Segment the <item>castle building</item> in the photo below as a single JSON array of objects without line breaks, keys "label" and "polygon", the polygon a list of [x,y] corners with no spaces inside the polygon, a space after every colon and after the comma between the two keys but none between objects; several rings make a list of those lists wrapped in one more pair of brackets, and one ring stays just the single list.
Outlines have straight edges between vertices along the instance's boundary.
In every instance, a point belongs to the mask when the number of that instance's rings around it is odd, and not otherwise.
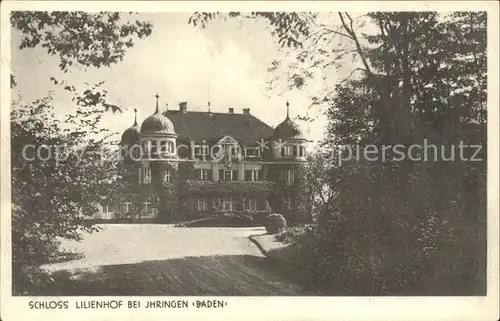
[{"label": "castle building", "polygon": [[123,183],[118,200],[102,206],[99,214],[101,218],[120,218],[138,221],[175,222],[205,217],[227,215],[244,215],[253,216],[266,215],[272,212],[282,214],[290,220],[300,220],[305,214],[307,205],[304,196],[304,171],[306,164],[306,146],[308,142],[299,127],[289,116],[289,102],[285,119],[274,129],[251,114],[249,109],[243,109],[242,113],[236,113],[232,107],[227,113],[217,113],[209,111],[189,111],[186,102],[179,103],[179,110],[160,111],[156,94],[156,108],[153,114],[146,118],[139,127],[137,120],[137,109],[134,124],[123,132],[120,144],[123,157],[121,167]]}]

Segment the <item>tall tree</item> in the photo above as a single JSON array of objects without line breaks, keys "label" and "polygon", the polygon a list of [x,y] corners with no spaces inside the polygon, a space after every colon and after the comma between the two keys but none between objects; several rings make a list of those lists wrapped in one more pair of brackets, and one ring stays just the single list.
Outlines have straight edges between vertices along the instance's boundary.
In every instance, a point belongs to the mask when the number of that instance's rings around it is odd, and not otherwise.
[{"label": "tall tree", "polygon": [[[70,129],[60,127],[61,120],[54,117],[51,94],[31,102],[22,101],[22,95],[12,102],[11,125],[12,207],[13,290],[15,294],[29,294],[42,282],[50,280],[42,273],[35,273],[40,264],[60,259],[63,254],[59,247],[61,239],[80,239],[82,232],[96,231],[84,219],[96,211],[95,205],[103,200],[104,194],[111,198],[117,187],[118,178],[115,155],[106,147],[108,135],[98,140],[96,134],[107,134],[100,124],[101,115],[107,111],[119,111],[120,107],[108,102],[104,81],[84,88],[76,88],[66,76],[55,73],[47,76],[56,86],[73,93],[74,108],[69,110],[65,123],[74,126]],[[21,35],[19,50],[38,47],[59,58],[59,70],[65,73],[72,68],[83,69],[109,67],[121,61],[129,48],[133,46],[137,38],[141,39],[150,35],[152,26],[149,22],[134,20],[134,15],[111,12],[90,13],[84,12],[66,12],[18,11],[11,14],[10,20],[12,27]],[[16,87],[16,75],[11,75],[11,87]]]},{"label": "tall tree", "polygon": [[[440,14],[433,12],[376,12],[357,17],[345,12],[320,17],[304,13],[312,22],[299,15],[256,15],[268,20],[281,44],[288,45],[282,38],[291,37],[302,74],[293,73],[294,83],[303,86],[310,78],[309,67],[315,67],[324,72],[349,64],[353,66],[348,77],[314,98],[313,103],[325,108],[329,121],[326,143],[331,146],[376,144],[376,146],[422,144],[424,138],[442,148],[464,141],[485,146],[486,95],[486,12]],[[485,205],[480,205],[486,196],[484,152],[482,162],[466,162],[455,158],[451,161],[415,162],[407,158],[397,162],[388,155],[389,160],[350,159],[331,171],[329,184],[334,193],[334,207],[342,214],[339,222],[323,225],[299,241],[304,265],[312,268],[305,274],[314,275],[319,285],[330,285],[332,289],[356,290],[374,293],[422,294],[427,293],[485,293]],[[294,18],[307,24],[306,29],[294,29]]]}]

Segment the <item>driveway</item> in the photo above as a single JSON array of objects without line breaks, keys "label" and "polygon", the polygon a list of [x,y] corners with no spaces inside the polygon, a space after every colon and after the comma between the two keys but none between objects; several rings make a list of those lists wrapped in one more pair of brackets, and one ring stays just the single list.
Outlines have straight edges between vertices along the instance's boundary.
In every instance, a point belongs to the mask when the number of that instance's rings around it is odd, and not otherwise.
[{"label": "driveway", "polygon": [[253,234],[261,234],[265,232],[263,228],[181,228],[166,225],[144,224],[102,225],[103,229],[99,233],[87,235],[81,243],[65,243],[63,248],[85,254],[85,258],[78,260],[44,266],[45,269],[51,272],[55,280],[54,286],[43,290],[43,295],[188,295],[236,295],[240,296],[273,295],[314,295],[316,291],[311,291],[295,283],[292,278],[284,273],[287,268],[273,265],[247,237]]}]

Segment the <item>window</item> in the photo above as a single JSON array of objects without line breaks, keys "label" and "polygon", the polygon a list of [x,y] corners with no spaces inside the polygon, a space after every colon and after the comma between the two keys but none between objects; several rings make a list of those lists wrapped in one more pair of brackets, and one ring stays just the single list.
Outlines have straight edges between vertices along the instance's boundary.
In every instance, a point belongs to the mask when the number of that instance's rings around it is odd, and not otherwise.
[{"label": "window", "polygon": [[293,156],[293,146],[289,145],[282,147],[282,156]]},{"label": "window", "polygon": [[251,158],[256,158],[260,157],[260,152],[259,148],[245,148],[245,156]]},{"label": "window", "polygon": [[151,168],[143,168],[142,171],[142,180],[143,184],[150,184],[152,179],[151,174]]},{"label": "window", "polygon": [[123,213],[130,213],[131,209],[131,207],[132,203],[130,202],[124,202],[123,204],[124,206]]},{"label": "window", "polygon": [[219,170],[219,179],[223,181],[227,181],[238,180],[238,171],[236,170]]},{"label": "window", "polygon": [[144,208],[144,212],[147,213],[151,213],[152,211],[152,209],[151,202],[143,202]]},{"label": "window", "polygon": [[207,145],[204,145],[200,146],[194,146],[194,152],[193,150],[194,156],[195,158],[201,157],[201,159],[205,159],[208,154],[208,147]]},{"label": "window", "polygon": [[261,180],[261,171],[259,170],[246,170],[245,173],[245,180],[248,181],[257,181]]},{"label": "window", "polygon": [[225,144],[223,145],[224,155],[233,155],[235,150],[235,148],[233,144]]},{"label": "window", "polygon": [[161,153],[173,153],[174,151],[174,146],[173,142],[169,141],[161,141],[161,145],[160,150]]},{"label": "window", "polygon": [[286,195],[288,196],[285,196],[285,200],[284,201],[285,207],[287,210],[291,210],[292,208],[292,204],[290,195]]},{"label": "window", "polygon": [[149,142],[150,144],[150,151],[151,155],[155,155],[157,152],[157,141],[155,140]]},{"label": "window", "polygon": [[285,170],[284,175],[284,180],[287,185],[289,185],[293,184],[294,180],[294,172],[292,170],[288,169],[289,170]]},{"label": "window", "polygon": [[208,169],[197,169],[196,172],[196,178],[197,180],[206,181],[210,179],[209,177],[209,173],[210,173]]},{"label": "window", "polygon": [[103,212],[106,213],[113,213],[114,211],[113,205],[111,204],[105,204],[103,207]]},{"label": "window", "polygon": [[164,177],[164,182],[167,183],[171,183],[172,179],[172,171],[171,169],[167,169],[165,172]]},{"label": "window", "polygon": [[142,144],[143,149],[143,153],[146,155],[149,155],[151,151],[152,147],[152,142],[150,141],[143,141]]},{"label": "window", "polygon": [[226,158],[228,159],[235,159],[237,158],[242,154],[242,150],[241,150],[239,145],[234,143],[232,144],[223,144],[222,147],[223,155],[228,157]]},{"label": "window", "polygon": [[208,208],[206,199],[202,197],[198,197],[197,200],[197,210],[201,212],[204,211],[208,210],[206,209]]},{"label": "window", "polygon": [[250,198],[246,198],[244,202],[244,210],[249,211],[256,211],[257,209],[257,205],[256,198],[254,197],[248,197]]},{"label": "window", "polygon": [[227,212],[228,211],[232,211],[233,205],[232,198],[230,197],[223,197],[222,208],[222,210]]},{"label": "window", "polygon": [[304,146],[299,146],[299,157],[303,157],[307,156],[305,154],[305,150]]},{"label": "window", "polygon": [[223,173],[223,180],[226,181],[232,181],[233,179],[233,171],[231,170],[224,170]]}]

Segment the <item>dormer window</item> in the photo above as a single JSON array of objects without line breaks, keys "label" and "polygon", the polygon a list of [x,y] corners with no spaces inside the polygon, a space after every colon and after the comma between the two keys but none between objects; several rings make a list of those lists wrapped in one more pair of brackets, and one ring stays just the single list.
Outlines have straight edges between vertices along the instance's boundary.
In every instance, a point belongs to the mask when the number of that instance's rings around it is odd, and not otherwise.
[{"label": "dormer window", "polygon": [[203,145],[201,146],[194,146],[194,152],[193,150],[194,156],[195,157],[199,157],[203,158],[208,155],[208,147],[207,145]]},{"label": "dormer window", "polygon": [[229,156],[229,155],[232,156],[236,155],[238,151],[237,149],[237,145],[235,144],[225,144],[223,145],[222,146],[224,155]]},{"label": "dormer window", "polygon": [[216,146],[220,147],[218,148],[219,152],[217,153],[221,156],[227,156],[227,159],[231,159],[239,157],[242,153],[240,146],[236,140],[229,136],[226,136],[220,140],[218,141],[216,145]]},{"label": "dormer window", "polygon": [[249,158],[259,158],[260,156],[260,149],[256,147],[249,147],[245,148],[245,156]]}]

